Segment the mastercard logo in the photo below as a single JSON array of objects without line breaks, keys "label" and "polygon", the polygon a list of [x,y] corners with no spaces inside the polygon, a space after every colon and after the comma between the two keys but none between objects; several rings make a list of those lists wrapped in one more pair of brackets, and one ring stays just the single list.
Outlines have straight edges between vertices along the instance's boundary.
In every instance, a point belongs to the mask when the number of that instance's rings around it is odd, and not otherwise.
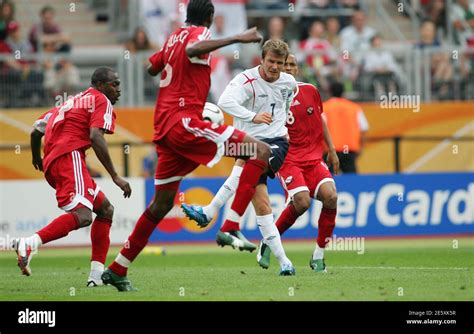
[{"label": "mastercard logo", "polygon": [[162,221],[157,226],[158,230],[165,233],[176,233],[182,230],[193,233],[203,233],[211,229],[212,229],[218,218],[217,214],[210,223],[204,228],[200,228],[195,221],[193,221],[187,218],[181,208],[181,203],[195,204],[204,206],[209,204],[214,196],[214,194],[205,188],[198,187],[196,188],[191,188],[183,192],[178,192],[174,200],[174,207]]}]

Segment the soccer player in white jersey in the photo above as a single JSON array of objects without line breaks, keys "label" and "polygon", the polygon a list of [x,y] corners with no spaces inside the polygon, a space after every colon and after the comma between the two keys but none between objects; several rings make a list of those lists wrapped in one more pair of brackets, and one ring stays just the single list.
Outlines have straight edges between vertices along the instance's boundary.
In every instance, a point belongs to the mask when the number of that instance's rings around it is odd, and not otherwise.
[{"label": "soccer player in white jersey", "polygon": [[[252,200],[257,216],[257,223],[265,241],[280,263],[280,275],[294,275],[295,271],[282,246],[280,236],[275,225],[267,188],[267,177],[274,178],[282,164],[288,151],[288,132],[286,126],[287,115],[296,87],[296,79],[291,75],[283,72],[285,63],[289,53],[288,45],[283,41],[274,39],[266,42],[263,46],[261,64],[254,68],[249,69],[237,75],[229,84],[217,103],[221,109],[234,117],[234,127],[243,131],[269,144],[272,151],[269,161],[269,166],[261,176]],[[203,207],[194,205],[181,204],[185,214],[191,219],[206,224],[210,221],[224,204],[235,193],[245,161],[241,159],[237,159],[231,174],[208,206]],[[257,248],[255,244],[249,242],[240,231],[239,221],[241,217],[231,208],[229,215],[217,235],[216,240],[217,244],[223,247],[227,245],[251,252]]]},{"label": "soccer player in white jersey", "polygon": [[[323,117],[323,108],[321,96],[317,88],[311,84],[298,82],[297,90],[288,115],[287,126],[290,138],[290,148],[284,163],[277,174],[278,178],[284,189],[287,201],[287,206],[280,215],[275,224],[281,235],[291,227],[301,215],[309,209],[312,199],[322,201],[322,209],[318,221],[318,233],[316,241],[316,246],[309,263],[314,272],[327,272],[324,257],[325,246],[332,237],[336,223],[337,203],[337,194],[335,182],[323,157],[323,153],[327,146],[328,155],[327,161],[337,175],[339,168],[339,161],[330,135]],[[262,268],[269,268],[271,250],[262,239],[257,256],[257,261]],[[285,67],[285,72],[296,76],[298,73],[298,65],[294,54],[289,54]]]}]

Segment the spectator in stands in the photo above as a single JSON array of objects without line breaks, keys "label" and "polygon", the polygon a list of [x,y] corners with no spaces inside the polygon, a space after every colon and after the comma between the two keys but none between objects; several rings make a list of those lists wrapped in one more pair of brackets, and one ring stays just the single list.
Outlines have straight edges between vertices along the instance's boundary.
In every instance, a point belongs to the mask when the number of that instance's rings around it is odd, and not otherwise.
[{"label": "spectator in stands", "polygon": [[427,4],[424,15],[422,19],[431,21],[436,25],[436,29],[440,29],[444,31],[446,27],[446,11],[445,0],[432,0]]},{"label": "spectator in stands", "polygon": [[362,60],[365,53],[370,47],[370,39],[375,35],[376,31],[372,28],[366,25],[366,17],[364,12],[359,10],[354,12],[351,19],[353,24],[344,28],[341,32],[341,57],[339,60],[344,82],[348,85],[360,85],[359,73]]},{"label": "spectator in stands", "polygon": [[306,8],[311,9],[326,9],[337,6],[336,2],[333,0],[308,0],[304,1],[304,0],[301,2],[306,2],[305,5]]},{"label": "spectator in stands", "polygon": [[[141,0],[136,2],[138,2],[139,10],[139,15],[144,19],[140,22],[146,30],[151,43],[159,46],[163,45],[168,37],[175,29],[170,28],[173,20],[179,20],[179,10],[182,5],[183,1],[182,2],[166,0]],[[125,8],[127,5],[127,1],[117,1],[120,3],[124,3]]]},{"label": "spectator in stands", "polygon": [[40,14],[41,22],[37,24],[33,25],[30,32],[29,39],[33,47],[36,52],[40,51],[39,49],[39,45],[45,43],[53,43],[56,52],[69,52],[71,49],[70,38],[67,34],[63,33],[59,25],[55,21],[55,11],[53,7],[49,6],[46,6],[41,9]]},{"label": "spectator in stands", "polygon": [[249,0],[248,7],[254,9],[274,10],[283,9],[288,9],[288,3],[293,1],[291,1],[271,0]]},{"label": "spectator in stands", "polygon": [[337,55],[330,44],[323,36],[325,32],[325,25],[320,21],[314,21],[310,27],[308,39],[304,40],[300,43],[300,49],[304,56],[307,65],[313,74],[319,79],[320,85],[325,91],[328,87],[328,77],[333,75],[335,68]]},{"label": "spectator in stands", "polygon": [[370,48],[370,39],[374,36],[376,32],[373,28],[366,26],[366,17],[364,12],[359,10],[355,12],[352,17],[352,24],[348,26],[341,31],[341,47],[343,52],[348,52],[348,56],[356,62],[356,63],[360,63],[364,52]]},{"label": "spectator in stands", "polygon": [[[127,41],[124,46],[126,50],[133,54],[141,52],[152,51],[152,50],[159,51],[159,46],[155,44],[149,39],[148,35],[143,27],[137,27],[132,38]],[[148,75],[144,75],[144,93],[147,100],[154,100],[156,92],[156,86],[155,79]],[[148,58],[151,54],[136,55],[141,58],[143,65],[143,71],[145,71],[149,63]],[[173,22],[171,21],[167,21],[168,23]],[[166,19],[169,20],[170,18]]]},{"label": "spectator in stands", "polygon": [[[339,8],[346,9],[351,9],[354,11],[358,11],[362,8],[360,8],[359,0],[338,0]],[[341,16],[340,18],[342,27],[345,27],[349,25],[351,20],[349,16]]]},{"label": "spectator in stands", "polygon": [[[226,23],[225,16],[221,14],[216,14],[214,17],[214,23],[211,27],[211,31],[213,38],[217,39],[224,38],[228,37],[233,35],[229,32],[229,28]],[[231,68],[239,56],[241,49],[240,44],[233,44],[222,48],[218,50],[220,55],[226,57],[227,61],[228,61]]]},{"label": "spectator in stands", "polygon": [[0,54],[11,55],[3,63],[1,76],[2,88],[0,94],[0,99],[4,100],[5,107],[17,107],[38,106],[45,95],[42,88],[43,76],[41,72],[34,61],[28,57],[31,53],[32,49],[28,42],[22,38],[19,24],[15,21],[10,21],[7,28],[8,39],[4,41],[0,41]]},{"label": "spectator in stands", "polygon": [[340,25],[339,21],[337,17],[329,17],[326,21],[326,32],[325,37],[328,41],[335,49],[339,49],[341,44],[340,33]]},{"label": "spectator in stands", "polygon": [[[239,67],[238,59],[240,59],[240,53],[241,49],[239,44],[233,44],[223,48],[213,51],[210,64],[211,68],[211,78],[210,97],[210,101],[216,103],[228,83],[232,78],[232,69]],[[229,30],[226,26],[225,16],[217,13],[214,17],[214,23],[211,28],[211,31],[213,38],[218,39],[231,36]]]},{"label": "spectator in stands", "polygon": [[8,36],[5,41],[8,45],[11,52],[18,54],[22,58],[31,54],[33,50],[30,43],[26,39],[22,38],[20,27],[17,21],[10,21],[7,28]]},{"label": "spectator in stands", "polygon": [[286,41],[288,41],[287,37],[285,33],[285,23],[283,19],[283,18],[275,16],[271,17],[268,23],[266,36],[264,39],[265,41],[271,39],[280,39]]},{"label": "spectator in stands", "polygon": [[323,103],[324,116],[334,145],[340,162],[340,170],[344,173],[357,173],[356,163],[356,159],[362,152],[363,145],[365,140],[365,135],[369,128],[369,126],[361,107],[355,103],[342,97],[344,92],[344,86],[338,82],[333,82],[330,87],[330,93],[332,97],[327,101]]},{"label": "spectator in stands", "polygon": [[[248,0],[212,0],[215,7],[215,13],[221,15],[225,17],[226,30],[230,35],[234,35],[239,33],[244,30],[248,28],[247,18],[247,14],[245,5]],[[288,8],[288,4],[286,1],[276,0],[278,2],[283,3],[283,7],[286,9]],[[263,0],[258,0],[259,4]]]},{"label": "spectator in stands", "polygon": [[3,1],[0,5],[0,41],[6,40],[7,36],[8,23],[14,20],[15,12],[14,4],[9,1]]},{"label": "spectator in stands", "polygon": [[428,48],[431,53],[431,66],[430,66],[433,90],[436,96],[435,97],[439,99],[448,99],[452,94],[450,85],[453,78],[453,67],[450,60],[451,60],[449,53],[440,51],[433,50],[442,45],[436,37],[436,27],[433,21],[424,21],[421,26],[420,33],[421,40],[417,43],[415,47],[421,49]]},{"label": "spectator in stands", "polygon": [[[79,70],[68,58],[62,58],[55,62],[54,63],[51,57],[44,62],[44,70],[45,76],[44,83],[44,87],[47,91],[49,96],[54,98],[57,96],[64,96],[65,93],[68,97],[75,94],[80,91],[80,75]],[[51,56],[56,52],[55,42],[43,43],[43,50],[45,54],[49,54]]]},{"label": "spectator in stands", "polygon": [[160,48],[156,45],[151,43],[145,30],[141,27],[137,27],[133,36],[125,45],[126,49],[133,53],[139,52],[140,51],[157,50]]},{"label": "spectator in stands", "polygon": [[451,14],[451,20],[454,30],[456,43],[463,46],[467,44],[470,40],[474,39],[474,3],[468,1],[470,0],[457,0],[457,2],[453,4]]},{"label": "spectator in stands", "polygon": [[372,88],[375,92],[375,100],[379,101],[379,96],[388,94],[389,91],[396,95],[398,91],[398,85],[396,76],[399,72],[398,66],[391,52],[387,50],[382,49],[382,38],[377,34],[371,38],[371,48],[365,55],[363,61],[363,69],[366,74],[368,74],[368,80],[371,84]]},{"label": "spectator in stands", "polygon": [[359,0],[338,0],[338,3],[341,8],[357,10],[360,10],[360,7]]}]

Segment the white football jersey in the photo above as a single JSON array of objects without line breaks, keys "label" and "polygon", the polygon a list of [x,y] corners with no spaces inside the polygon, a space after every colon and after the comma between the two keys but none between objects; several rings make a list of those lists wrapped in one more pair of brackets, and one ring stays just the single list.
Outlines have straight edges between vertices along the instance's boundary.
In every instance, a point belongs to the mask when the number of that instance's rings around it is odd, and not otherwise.
[{"label": "white football jersey", "polygon": [[[259,139],[281,137],[287,135],[286,121],[289,108],[294,95],[294,91],[297,85],[295,78],[289,74],[281,72],[278,80],[274,82],[267,82],[259,74],[259,66],[247,70],[239,74],[229,83],[218,101],[218,106],[225,112],[234,117],[234,127],[247,133],[247,134]],[[270,125],[264,124],[255,124],[252,121],[256,114],[262,112],[267,112],[271,114],[273,120]]]}]

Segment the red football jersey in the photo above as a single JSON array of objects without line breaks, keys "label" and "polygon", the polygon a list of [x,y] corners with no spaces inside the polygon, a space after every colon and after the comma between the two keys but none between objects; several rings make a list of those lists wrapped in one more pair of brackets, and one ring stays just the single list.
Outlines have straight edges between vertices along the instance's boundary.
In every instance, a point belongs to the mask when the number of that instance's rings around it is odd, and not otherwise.
[{"label": "red football jersey", "polygon": [[185,116],[196,115],[202,119],[202,113],[210,88],[210,76],[211,72],[210,63],[210,54],[202,55],[198,57],[189,58],[185,51],[187,44],[210,39],[211,33],[205,26],[188,26],[182,27],[171,34],[167,41],[161,50],[150,57],[149,61],[154,70],[162,71],[159,93],[156,103],[154,121],[154,141],[161,139],[168,131],[172,127]]},{"label": "red football jersey", "polygon": [[287,123],[288,132],[290,139],[290,144],[288,153],[285,161],[296,163],[302,163],[322,159],[322,155],[324,150],[324,140],[322,122],[322,118],[323,108],[321,98],[319,92],[316,87],[310,84],[302,83],[298,82],[297,86],[298,90],[293,100],[288,114]]},{"label": "red football jersey", "polygon": [[105,130],[109,134],[114,132],[116,116],[110,101],[103,93],[93,88],[90,88],[85,91],[78,94],[61,105],[43,114],[40,119],[46,120],[44,154],[43,165],[45,172],[50,163],[60,156],[75,150],[86,150],[91,146],[90,133],[90,128],[100,128]]}]

